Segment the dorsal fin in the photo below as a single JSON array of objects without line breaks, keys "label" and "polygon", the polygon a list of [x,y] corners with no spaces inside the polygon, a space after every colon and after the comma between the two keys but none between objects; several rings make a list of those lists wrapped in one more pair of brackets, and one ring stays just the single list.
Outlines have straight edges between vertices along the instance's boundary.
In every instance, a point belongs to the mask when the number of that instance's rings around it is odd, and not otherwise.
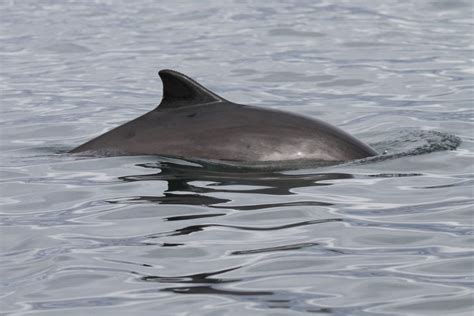
[{"label": "dorsal fin", "polygon": [[198,83],[185,75],[175,71],[167,69],[158,72],[163,84],[163,95],[162,100],[157,109],[169,109],[213,102],[225,101],[223,98],[215,94]]}]

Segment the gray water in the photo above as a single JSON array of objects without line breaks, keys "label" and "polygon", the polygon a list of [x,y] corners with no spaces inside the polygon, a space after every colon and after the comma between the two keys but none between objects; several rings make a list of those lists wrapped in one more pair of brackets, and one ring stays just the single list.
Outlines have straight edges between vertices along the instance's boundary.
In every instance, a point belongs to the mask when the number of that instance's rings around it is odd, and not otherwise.
[{"label": "gray water", "polygon": [[[2,1],[1,6],[0,58],[1,64],[1,309],[4,315],[289,315],[310,313],[335,315],[469,315],[473,307],[473,117],[473,8],[469,1],[52,1]],[[167,67],[187,74],[230,101],[296,112],[325,120],[346,130],[386,154],[373,160],[321,167],[305,165],[276,169],[259,166],[246,167],[152,156],[103,158],[66,155],[67,150],[153,108],[161,99],[161,85],[156,72]]]}]

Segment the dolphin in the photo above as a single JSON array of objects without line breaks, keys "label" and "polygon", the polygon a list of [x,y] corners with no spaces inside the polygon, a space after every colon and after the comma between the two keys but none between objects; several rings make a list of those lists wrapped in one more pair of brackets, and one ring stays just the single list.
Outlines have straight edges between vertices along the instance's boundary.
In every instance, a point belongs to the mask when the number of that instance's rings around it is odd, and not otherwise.
[{"label": "dolphin", "polygon": [[160,70],[159,74],[163,84],[163,94],[161,103],[153,110],[135,119],[113,129],[73,149],[70,153],[90,153],[109,156],[124,155],[167,155],[187,158],[251,162],[294,160],[305,159],[332,162],[348,161],[378,155],[375,150],[340,129],[318,119],[278,110],[234,103],[219,96],[185,75],[174,70]]}]

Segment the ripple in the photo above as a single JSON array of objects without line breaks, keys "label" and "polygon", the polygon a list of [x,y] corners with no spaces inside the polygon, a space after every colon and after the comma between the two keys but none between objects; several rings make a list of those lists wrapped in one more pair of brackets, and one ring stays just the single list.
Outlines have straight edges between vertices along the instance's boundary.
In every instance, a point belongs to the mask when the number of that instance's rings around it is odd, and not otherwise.
[{"label": "ripple", "polygon": [[[295,2],[221,2],[210,0],[200,6],[191,2],[165,5],[155,1],[69,2],[0,1],[2,33],[0,38],[2,106],[1,207],[2,312],[6,315],[44,314],[165,315],[296,315],[310,313],[342,315],[419,314],[469,314],[472,308],[472,179],[472,53],[472,19],[467,1],[324,2],[307,0]],[[165,68],[178,69],[207,83],[210,88],[239,103],[289,110],[331,122],[372,145],[382,154],[371,159],[332,165],[314,161],[242,164],[216,161],[189,161],[176,157],[81,157],[64,154],[76,144],[137,116],[161,99],[161,86],[155,71]]]}]

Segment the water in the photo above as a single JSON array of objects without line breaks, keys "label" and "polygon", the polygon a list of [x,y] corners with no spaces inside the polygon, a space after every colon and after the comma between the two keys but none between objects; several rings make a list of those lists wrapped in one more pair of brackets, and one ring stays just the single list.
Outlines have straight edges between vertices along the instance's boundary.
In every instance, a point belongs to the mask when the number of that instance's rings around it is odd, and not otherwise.
[{"label": "water", "polygon": [[[1,204],[1,309],[4,315],[179,315],[297,315],[308,313],[339,315],[470,315],[473,305],[472,215],[473,193],[473,123],[472,4],[467,1],[212,1],[208,2],[162,1],[6,1],[1,2],[0,52],[1,56]],[[161,157],[82,158],[63,153],[82,142],[153,108],[161,99],[161,87],[156,71],[165,68],[176,69],[194,78],[229,100],[301,113],[331,122],[386,153],[375,159],[332,166],[239,166]]]}]

